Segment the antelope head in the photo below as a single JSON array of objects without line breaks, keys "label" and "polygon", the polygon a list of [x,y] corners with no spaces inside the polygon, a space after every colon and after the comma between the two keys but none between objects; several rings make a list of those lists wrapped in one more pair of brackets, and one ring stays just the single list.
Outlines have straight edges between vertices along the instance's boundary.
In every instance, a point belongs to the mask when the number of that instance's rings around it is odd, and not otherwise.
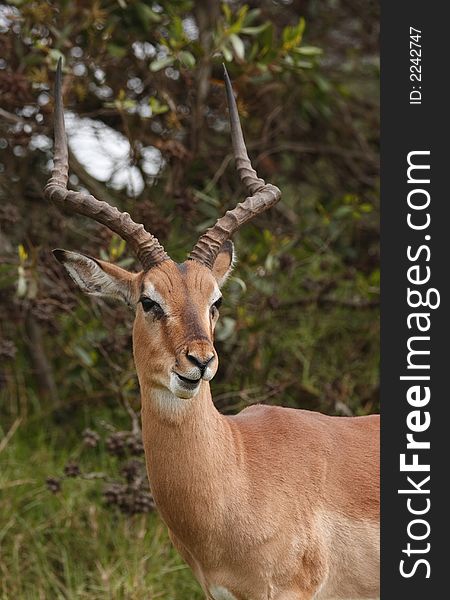
[{"label": "antelope head", "polygon": [[240,226],[278,202],[281,194],[279,189],[259,178],[252,167],[248,157],[230,80],[225,69],[225,82],[229,108],[233,149],[238,172],[249,194],[246,199],[224,215],[200,237],[187,259],[181,265],[172,261],[158,240],[141,225],[134,222],[129,215],[88,194],[68,190],[68,151],[65,130],[61,86],[61,60],[57,69],[55,86],[54,163],[52,174],[45,188],[45,196],[59,207],[89,217],[106,226],[123,238],[133,250],[143,267],[139,273],[129,272],[113,264],[78,253],[59,249],[54,250],[54,255],[64,266],[71,277],[86,294],[120,298],[136,309],[133,331],[133,350],[140,385],[170,392],[178,398],[187,399],[196,395],[203,381],[211,381],[217,370],[218,360],[213,341],[214,329],[217,321],[221,299],[220,289],[231,271],[234,260],[234,249],[230,238]]}]

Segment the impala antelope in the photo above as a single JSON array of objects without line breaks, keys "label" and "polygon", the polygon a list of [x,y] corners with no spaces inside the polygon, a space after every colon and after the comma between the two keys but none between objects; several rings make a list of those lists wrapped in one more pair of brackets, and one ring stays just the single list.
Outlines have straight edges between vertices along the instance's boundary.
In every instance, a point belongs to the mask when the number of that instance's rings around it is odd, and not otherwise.
[{"label": "impala antelope", "polygon": [[54,166],[45,191],[46,197],[62,208],[93,218],[121,236],[130,246],[143,266],[139,273],[128,272],[119,266],[72,251],[54,250],[55,255],[82,290],[89,294],[119,298],[135,308],[133,348],[142,401],[142,431],[149,482],[159,513],[169,529],[171,540],[197,577],[209,600],[294,600],[367,599],[379,596],[379,416],[333,417],[304,410],[261,405],[250,406],[235,416],[223,416],[214,406],[209,385],[219,366],[213,338],[222,296],[221,289],[232,269],[235,254],[230,238],[239,227],[280,200],[280,189],[259,179],[248,158],[233,91],[226,71],[225,80],[230,116],[233,150],[239,175],[250,196],[227,213],[200,237],[187,259],[181,265],[172,261],[158,240],[126,214],[88,194],[68,190],[68,151],[65,131],[61,87],[61,63],[56,73]]}]

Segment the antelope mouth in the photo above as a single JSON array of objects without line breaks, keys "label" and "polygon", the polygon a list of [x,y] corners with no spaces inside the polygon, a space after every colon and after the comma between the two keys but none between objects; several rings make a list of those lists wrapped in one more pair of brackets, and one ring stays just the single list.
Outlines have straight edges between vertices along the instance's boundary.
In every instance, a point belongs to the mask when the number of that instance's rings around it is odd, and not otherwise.
[{"label": "antelope mouth", "polygon": [[175,372],[176,375],[178,379],[182,382],[183,386],[192,389],[196,387],[197,387],[201,380],[201,377],[197,379],[191,379],[183,376]]}]

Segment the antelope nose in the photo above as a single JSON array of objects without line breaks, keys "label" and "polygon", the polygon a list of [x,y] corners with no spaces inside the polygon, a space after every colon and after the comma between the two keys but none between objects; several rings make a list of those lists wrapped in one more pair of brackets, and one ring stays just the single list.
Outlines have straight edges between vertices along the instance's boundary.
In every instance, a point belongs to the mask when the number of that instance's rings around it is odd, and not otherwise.
[{"label": "antelope nose", "polygon": [[202,374],[202,376],[207,367],[214,358],[214,354],[212,352],[207,358],[201,357],[201,358],[193,353],[189,353],[188,352],[187,357],[195,366],[199,368]]}]

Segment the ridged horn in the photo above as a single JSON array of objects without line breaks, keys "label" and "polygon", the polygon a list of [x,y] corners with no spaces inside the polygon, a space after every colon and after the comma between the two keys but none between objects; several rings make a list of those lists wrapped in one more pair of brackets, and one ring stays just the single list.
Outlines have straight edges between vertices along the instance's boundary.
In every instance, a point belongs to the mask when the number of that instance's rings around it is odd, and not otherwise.
[{"label": "ridged horn", "polygon": [[163,247],[153,235],[147,232],[142,224],[135,223],[127,212],[121,212],[117,208],[86,193],[67,190],[69,164],[68,163],[68,150],[64,119],[62,92],[62,61],[60,57],[57,67],[55,83],[54,141],[54,164],[51,176],[44,190],[45,197],[53,202],[61,209],[68,209],[73,212],[90,218],[106,226],[124,239],[130,246],[145,270],[169,258]]},{"label": "ridged horn", "polygon": [[196,260],[211,269],[223,244],[231,238],[238,228],[258,215],[275,205],[281,199],[281,191],[276,187],[258,177],[256,172],[253,168],[249,159],[239,118],[237,106],[228,72],[224,65],[224,77],[229,110],[230,124],[233,150],[236,166],[241,180],[250,195],[233,209],[226,212],[224,216],[218,219],[214,226],[208,229],[199,239],[190,254],[189,259]]}]

